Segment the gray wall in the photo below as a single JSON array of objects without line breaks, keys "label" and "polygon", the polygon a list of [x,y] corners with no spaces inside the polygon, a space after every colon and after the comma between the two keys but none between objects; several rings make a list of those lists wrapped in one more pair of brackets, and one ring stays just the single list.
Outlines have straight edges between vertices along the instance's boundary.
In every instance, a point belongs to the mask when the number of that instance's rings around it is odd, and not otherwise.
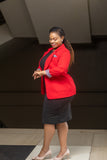
[{"label": "gray wall", "polygon": [[9,27],[11,32],[14,37],[36,37],[37,34],[40,44],[47,44],[48,42],[48,30],[53,26],[60,26],[64,28],[66,35],[67,39],[72,43],[91,43],[91,36],[94,35],[107,35],[107,1],[105,0],[100,1],[98,0],[71,0],[67,0],[65,3],[65,0],[56,0],[52,1],[48,0],[43,1],[41,0],[7,0],[1,3],[0,4],[0,8],[5,19]]},{"label": "gray wall", "polygon": [[10,40],[13,39],[13,38],[7,24],[4,24],[0,25],[0,45],[1,45]]},{"label": "gray wall", "polygon": [[25,5],[24,0],[7,0],[1,3],[0,4],[0,10],[1,10],[3,15],[5,19],[7,24],[8,24],[10,30],[13,37],[35,37],[36,35],[36,34],[33,28],[29,14]]},{"label": "gray wall", "polygon": [[48,30],[53,26],[60,26],[64,28],[66,35],[66,36],[69,40],[70,41],[74,43],[89,43],[91,42],[90,27],[89,21],[88,4],[86,0],[67,0],[65,3],[65,0],[44,0],[46,1],[40,0],[25,0],[29,13],[32,19],[32,22],[34,26],[38,38],[40,43],[43,44],[49,43],[48,42]]},{"label": "gray wall", "polygon": [[107,0],[100,0],[102,1],[98,0],[89,0],[89,5],[90,15],[90,19],[91,25],[92,35],[107,35]]}]

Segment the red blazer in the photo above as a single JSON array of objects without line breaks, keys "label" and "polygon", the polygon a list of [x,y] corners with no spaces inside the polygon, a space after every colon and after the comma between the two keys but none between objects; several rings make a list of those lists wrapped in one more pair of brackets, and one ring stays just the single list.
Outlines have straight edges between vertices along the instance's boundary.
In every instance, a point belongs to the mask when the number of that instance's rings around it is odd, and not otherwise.
[{"label": "red blazer", "polygon": [[[52,77],[44,76],[46,90],[47,98],[50,99],[55,99],[67,97],[72,96],[76,94],[76,87],[73,78],[66,72],[68,72],[68,68],[70,61],[70,56],[71,56],[69,51],[65,46],[63,43],[62,45],[55,50],[46,60],[45,62],[44,69],[45,70],[49,69],[49,72]],[[43,79],[43,77],[41,77],[41,93],[44,94],[45,94]],[[54,48],[49,48],[43,55],[40,60],[51,50]],[[42,70],[40,66],[40,62],[39,60],[39,64],[38,68]]]}]

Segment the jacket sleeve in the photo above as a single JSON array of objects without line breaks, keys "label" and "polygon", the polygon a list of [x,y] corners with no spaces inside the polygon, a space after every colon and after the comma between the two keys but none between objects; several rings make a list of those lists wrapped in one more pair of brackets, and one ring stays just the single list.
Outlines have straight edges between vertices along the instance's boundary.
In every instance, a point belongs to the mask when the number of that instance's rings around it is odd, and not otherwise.
[{"label": "jacket sleeve", "polygon": [[54,65],[51,61],[52,65],[51,63],[47,70],[44,71],[46,71],[46,75],[50,78],[55,76],[59,76],[62,75],[68,71],[68,69],[70,61],[70,53],[69,52],[66,52],[62,53],[58,61],[57,65]]}]

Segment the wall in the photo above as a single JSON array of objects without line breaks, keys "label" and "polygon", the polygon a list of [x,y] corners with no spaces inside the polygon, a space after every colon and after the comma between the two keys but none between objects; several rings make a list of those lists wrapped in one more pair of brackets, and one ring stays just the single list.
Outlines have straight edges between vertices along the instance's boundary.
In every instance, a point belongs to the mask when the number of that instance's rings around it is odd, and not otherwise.
[{"label": "wall", "polygon": [[1,3],[0,4],[0,10],[1,10],[6,22],[7,23],[13,37],[36,37],[36,33],[35,32],[32,24],[31,21],[29,14],[25,5],[24,0],[7,0]]},{"label": "wall", "polygon": [[[37,68],[39,60],[43,53],[50,46],[46,45],[35,45],[35,42],[28,46],[27,46],[19,51],[15,51],[14,49],[12,53],[13,42],[11,42],[10,47],[10,52],[4,56],[0,58],[0,71],[1,75],[0,82],[0,120],[8,127],[13,127],[36,128],[42,128],[41,118],[42,110],[43,97],[40,92],[40,79],[34,81],[32,77],[33,71]],[[107,86],[106,84],[107,80],[107,76],[106,72],[107,64],[106,62],[107,56],[106,52],[107,48],[107,39],[93,42],[93,44],[89,45],[73,45],[75,52],[75,64],[71,67],[71,71],[70,73],[74,79],[77,87],[77,94],[75,98],[72,103],[72,109],[73,119],[69,123],[70,128],[91,128],[102,129],[107,128],[106,124],[107,118]]]},{"label": "wall", "polygon": [[65,4],[65,0],[44,0],[46,1],[41,0],[37,1],[38,0],[25,0],[30,16],[32,20],[33,25],[37,34],[40,44],[47,44],[48,42],[48,31],[51,27],[56,26],[60,26],[64,28],[66,34],[67,40],[68,38],[70,42],[77,43],[89,43],[91,42],[90,23],[89,19],[88,2],[85,0],[67,0]]},{"label": "wall", "polygon": [[89,5],[90,17],[91,29],[92,35],[102,35],[100,36],[104,35],[107,35],[107,0],[100,0],[102,1],[98,0],[89,0]]}]

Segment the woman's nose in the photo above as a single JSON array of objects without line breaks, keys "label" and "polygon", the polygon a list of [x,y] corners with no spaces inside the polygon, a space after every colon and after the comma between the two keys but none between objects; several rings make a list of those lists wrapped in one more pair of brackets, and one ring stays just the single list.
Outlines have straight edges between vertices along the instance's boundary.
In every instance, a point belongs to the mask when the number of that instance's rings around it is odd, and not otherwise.
[{"label": "woman's nose", "polygon": [[51,43],[54,43],[56,41],[52,40],[51,39]]}]

